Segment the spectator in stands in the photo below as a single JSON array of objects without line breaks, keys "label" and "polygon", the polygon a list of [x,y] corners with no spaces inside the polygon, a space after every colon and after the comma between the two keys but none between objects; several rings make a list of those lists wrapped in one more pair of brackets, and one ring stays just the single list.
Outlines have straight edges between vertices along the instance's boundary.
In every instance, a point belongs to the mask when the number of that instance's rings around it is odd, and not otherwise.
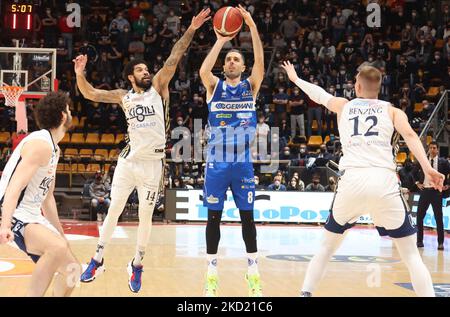
[{"label": "spectator in stands", "polygon": [[299,191],[298,181],[297,178],[292,177],[287,187],[287,191]]},{"label": "spectator in stands", "polygon": [[282,148],[279,158],[281,160],[290,160],[294,158],[294,157],[290,150],[289,146],[286,146]]},{"label": "spectator in stands", "polygon": [[344,85],[343,96],[343,97],[349,100],[351,100],[355,98],[356,96],[353,82],[354,81],[350,80]]},{"label": "spectator in stands", "polygon": [[283,119],[282,118],[279,128],[280,135],[280,139],[283,139],[283,142],[287,144],[290,138],[290,128],[288,124],[287,125],[287,120]]},{"label": "spectator in stands", "polygon": [[274,177],[273,183],[268,186],[268,190],[273,191],[286,191],[286,186],[281,183],[281,177],[277,175],[277,176]]},{"label": "spectator in stands", "polygon": [[336,181],[334,177],[329,177],[328,181],[328,185],[325,187],[325,191],[328,192],[335,192],[337,187]]},{"label": "spectator in stands", "polygon": [[299,135],[305,136],[305,96],[303,92],[300,92],[300,90],[296,85],[293,89],[293,92],[289,99],[290,111],[291,136],[293,139],[296,135],[297,125],[299,129]]},{"label": "spectator in stands", "polygon": [[264,186],[260,184],[260,179],[258,175],[256,175],[254,176],[255,186],[255,190],[265,190],[265,187]]},{"label": "spectator in stands", "polygon": [[142,12],[139,16],[139,18],[133,22],[132,27],[134,34],[140,37],[141,38],[145,33],[149,25],[149,24],[146,18]]},{"label": "spectator in stands", "polygon": [[265,116],[261,114],[258,119],[258,122],[256,128],[256,135],[258,142],[258,154],[261,155],[266,155],[268,152],[267,143],[268,145],[268,136],[270,131],[270,127],[269,126],[265,121]]},{"label": "spectator in stands", "polygon": [[353,36],[348,36],[347,41],[343,46],[340,56],[341,58],[341,62],[346,65],[354,65],[356,61],[357,55],[357,48],[355,43],[354,42]]},{"label": "spectator in stands", "polygon": [[181,23],[179,18],[176,14],[175,16],[175,11],[172,9],[169,10],[169,15],[166,19],[167,25],[168,23],[168,28],[171,30],[174,35],[178,36],[178,35],[180,31],[180,27]]},{"label": "spectator in stands", "polygon": [[305,191],[308,192],[324,192],[325,190],[325,189],[320,183],[320,176],[318,175],[314,175],[312,179],[312,183],[311,183],[306,187]]},{"label": "spectator in stands", "polygon": [[123,11],[122,13],[121,11],[117,13],[116,18],[111,21],[109,29],[111,30],[113,28],[113,24],[116,24],[117,28],[120,32],[124,31],[127,26],[129,30],[130,28],[130,24],[127,19],[124,18]]},{"label": "spectator in stands", "polygon": [[407,188],[410,192],[418,190],[415,184],[414,168],[413,170],[414,165],[411,160],[407,158],[404,163],[404,165],[398,172],[400,179],[401,184],[403,188]]},{"label": "spectator in stands", "polygon": [[413,110],[409,100],[405,98],[402,98],[400,101],[400,110],[401,108],[406,115],[407,115],[408,119],[408,120],[410,123],[413,118]]},{"label": "spectator in stands", "polygon": [[173,188],[176,189],[186,189],[186,187],[183,182],[183,180],[179,177],[178,177],[173,180]]},{"label": "spectator in stands", "polygon": [[387,101],[389,101],[390,92],[390,88],[392,83],[391,75],[386,73],[386,69],[384,68],[380,68],[380,71],[382,75],[381,87],[380,94],[380,99]]},{"label": "spectator in stands", "polygon": [[189,90],[190,88],[190,80],[186,77],[186,73],[184,72],[180,72],[178,77],[176,81],[175,82],[175,90],[181,93],[184,90]]},{"label": "spectator in stands", "polygon": [[443,77],[444,79],[446,72],[447,74],[447,69],[448,61],[442,58],[441,53],[440,51],[436,51],[433,57],[427,66],[427,68],[429,71],[429,77],[432,79],[436,79],[441,82]]},{"label": "spectator in stands", "polygon": [[331,40],[327,37],[324,42],[324,44],[320,49],[318,55],[318,62],[322,62],[326,64],[335,62],[336,53],[336,49],[334,45],[331,44]]},{"label": "spectator in stands", "polygon": [[293,13],[288,13],[288,18],[281,23],[279,30],[282,36],[287,40],[293,39],[297,34],[300,29],[300,25],[294,20],[294,16]]},{"label": "spectator in stands", "polygon": [[325,143],[322,143],[319,148],[319,152],[316,157],[319,158],[323,159],[325,162],[326,163],[327,161],[332,159],[332,154],[328,152],[328,151],[327,147]]},{"label": "spectator in stands", "polygon": [[106,214],[110,204],[110,199],[109,197],[110,193],[103,179],[103,174],[99,171],[95,175],[94,180],[89,187],[89,192],[91,199],[91,206],[95,211],[97,215],[97,221],[101,221],[104,219],[104,215]]},{"label": "spectator in stands", "polygon": [[334,44],[336,44],[340,42],[345,33],[346,24],[346,20],[345,16],[342,15],[342,10],[338,9],[335,16],[333,17],[331,22],[333,39]]},{"label": "spectator in stands", "polygon": [[[105,175],[104,180],[105,185],[108,191],[112,190],[111,189],[111,186],[113,178],[115,171],[116,165],[112,164],[109,169],[107,174]],[[105,159],[106,161],[106,158]]]},{"label": "spectator in stands", "polygon": [[169,11],[169,7],[166,4],[165,5],[163,0],[158,0],[157,4],[153,7],[153,13],[158,20],[159,22],[163,22],[166,18]]},{"label": "spectator in stands", "polygon": [[306,102],[308,106],[308,122],[307,126],[308,136],[309,138],[312,134],[312,126],[313,120],[317,120],[317,126],[318,128],[317,135],[321,135],[322,133],[322,107],[318,104],[313,101],[307,96],[306,97]]}]

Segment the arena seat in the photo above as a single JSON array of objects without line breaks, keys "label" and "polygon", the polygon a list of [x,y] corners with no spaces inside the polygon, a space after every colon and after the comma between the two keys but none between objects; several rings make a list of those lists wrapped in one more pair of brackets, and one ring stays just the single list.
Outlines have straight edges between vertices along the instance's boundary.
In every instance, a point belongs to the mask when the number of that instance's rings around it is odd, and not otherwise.
[{"label": "arena seat", "polygon": [[99,142],[99,135],[96,133],[88,133],[86,137],[86,142],[84,143],[89,144],[98,144]]},{"label": "arena seat", "polygon": [[407,154],[404,152],[399,152],[396,157],[396,162],[399,163],[404,164],[405,161],[407,157]]},{"label": "arena seat", "polygon": [[311,135],[309,139],[307,145],[307,146],[312,147],[318,147],[323,143],[322,136],[315,135]]},{"label": "arena seat", "polygon": [[71,136],[70,143],[77,144],[84,144],[85,142],[84,135],[81,133],[73,133]]},{"label": "arena seat", "polygon": [[114,144],[115,142],[115,138],[113,134],[102,134],[100,141],[100,144]]}]

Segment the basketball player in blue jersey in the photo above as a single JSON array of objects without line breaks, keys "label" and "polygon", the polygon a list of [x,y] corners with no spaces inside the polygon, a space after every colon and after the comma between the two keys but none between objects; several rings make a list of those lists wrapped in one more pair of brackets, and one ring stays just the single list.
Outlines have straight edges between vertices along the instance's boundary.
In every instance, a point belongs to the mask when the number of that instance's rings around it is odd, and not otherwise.
[{"label": "basketball player in blue jersey", "polygon": [[283,65],[289,78],[315,102],[324,106],[337,114],[340,138],[342,142],[343,156],[339,164],[341,175],[326,224],[322,245],[309,264],[303,285],[301,295],[305,297],[310,296],[324,275],[327,263],[343,241],[345,232],[354,225],[361,215],[369,213],[381,236],[386,235],[391,237],[401,258],[408,268],[415,293],[420,296],[435,296],[430,273],[424,264],[416,246],[416,229],[411,221],[408,207],[402,195],[400,183],[396,174],[395,154],[393,141],[398,137],[396,131],[401,135],[423,169],[426,179],[433,188],[442,191],[444,176],[432,168],[419,138],[409,124],[406,114],[400,109],[393,107],[389,102],[378,100],[381,83],[381,72],[372,66],[361,66],[356,77],[355,89],[357,98],[350,101],[346,99],[332,96],[320,87],[300,79],[297,75],[293,65],[286,61]]},{"label": "basketball player in blue jersey", "polygon": [[147,65],[145,61],[137,59],[128,62],[124,69],[124,78],[133,86],[130,91],[119,89],[108,91],[94,88],[87,80],[84,74],[88,56],[78,56],[74,61],[74,66],[78,88],[85,98],[96,102],[113,103],[119,103],[126,116],[128,137],[126,146],[120,154],[112,183],[111,194],[111,203],[99,237],[96,251],[89,264],[81,276],[81,281],[85,283],[92,282],[105,271],[104,259],[103,255],[106,245],[110,243],[113,233],[130,194],[136,188],[138,193],[139,201],[139,222],[134,256],[127,266],[127,271],[129,276],[128,285],[131,291],[135,293],[139,292],[142,286],[143,260],[151,234],[152,222],[152,216],[158,196],[161,181],[166,141],[166,134],[169,129],[169,84],[175,73],[179,62],[188,48],[197,29],[210,19],[210,9],[204,9],[197,15],[193,17],[190,26],[179,40],[174,45],[164,65],[152,78]]},{"label": "basketball player in blue jersey", "polygon": [[217,40],[202,65],[200,71],[200,76],[207,91],[207,98],[209,113],[208,117],[210,133],[205,171],[204,198],[204,204],[208,209],[208,218],[206,230],[206,237],[208,269],[205,290],[205,296],[218,296],[217,253],[220,237],[220,222],[227,190],[230,186],[236,205],[239,209],[242,225],[242,233],[246,248],[248,259],[248,272],[245,276],[248,284],[250,296],[262,296],[259,274],[257,264],[257,252],[256,229],[253,215],[255,184],[250,152],[250,146],[256,134],[256,121],[255,100],[261,85],[264,74],[264,63],[263,48],[256,25],[251,16],[242,6],[238,8],[245,22],[249,26],[252,38],[254,57],[254,63],[250,77],[242,81],[241,76],[246,67],[243,55],[238,50],[230,50],[226,55],[223,69],[225,81],[213,75],[212,71],[222,47],[226,42],[231,40],[233,36],[225,37],[216,32]]}]

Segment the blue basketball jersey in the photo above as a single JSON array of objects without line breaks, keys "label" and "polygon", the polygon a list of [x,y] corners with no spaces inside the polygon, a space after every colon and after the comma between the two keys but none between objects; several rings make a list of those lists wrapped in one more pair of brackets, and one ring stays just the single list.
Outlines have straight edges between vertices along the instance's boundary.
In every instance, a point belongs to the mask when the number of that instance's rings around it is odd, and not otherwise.
[{"label": "blue basketball jersey", "polygon": [[251,158],[250,147],[255,138],[257,122],[255,104],[252,94],[250,82],[247,79],[242,81],[235,87],[227,84],[226,81],[219,79],[212,96],[208,102],[208,108],[209,112],[208,123],[209,136],[208,141],[208,161],[231,162],[250,162]]}]

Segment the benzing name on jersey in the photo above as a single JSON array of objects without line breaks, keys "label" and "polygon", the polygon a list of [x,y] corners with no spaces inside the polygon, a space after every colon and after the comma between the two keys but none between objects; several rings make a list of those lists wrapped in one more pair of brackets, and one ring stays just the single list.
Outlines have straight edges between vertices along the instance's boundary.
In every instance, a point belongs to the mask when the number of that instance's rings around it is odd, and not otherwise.
[{"label": "benzing name on jersey", "polygon": [[142,122],[146,119],[144,118],[148,116],[153,116],[155,115],[155,111],[153,106],[147,107],[149,106],[138,105],[135,107],[131,108],[128,113],[129,115],[130,116],[126,119],[128,120],[137,119],[137,121]]},{"label": "benzing name on jersey", "polygon": [[375,108],[350,108],[349,110],[349,114],[352,115],[371,115],[376,114],[383,113],[383,109],[382,107],[379,107]]},{"label": "benzing name on jersey", "polygon": [[211,110],[212,112],[217,111],[250,111],[255,110],[255,105],[253,101],[249,102],[213,102],[211,105]]}]

